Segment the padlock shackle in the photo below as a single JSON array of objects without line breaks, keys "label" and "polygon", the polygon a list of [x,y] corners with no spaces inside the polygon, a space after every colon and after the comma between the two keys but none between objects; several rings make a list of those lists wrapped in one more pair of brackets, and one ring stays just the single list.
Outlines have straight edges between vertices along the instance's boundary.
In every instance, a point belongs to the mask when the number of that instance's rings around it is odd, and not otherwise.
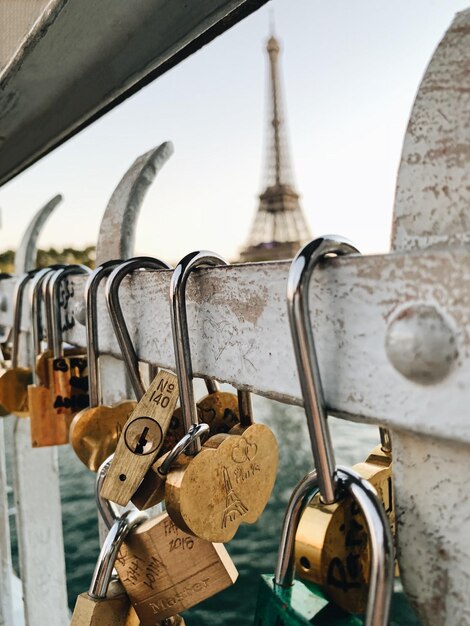
[{"label": "padlock shackle", "polygon": [[113,569],[119,550],[128,534],[137,526],[147,519],[146,515],[139,511],[134,510],[124,512],[122,516],[115,521],[110,529],[102,546],[95,568],[90,586],[87,594],[94,599],[102,599],[106,597],[107,592],[111,579]]},{"label": "padlock shackle", "polygon": [[344,238],[336,235],[328,235],[314,240],[305,245],[293,260],[289,273],[287,287],[287,301],[290,326],[299,379],[304,403],[311,446],[318,477],[319,489],[324,502],[330,504],[335,501],[336,495],[335,460],[327,419],[326,405],[324,397],[319,366],[311,325],[308,296],[311,277],[315,266],[327,255],[340,256],[359,252],[353,244]]},{"label": "padlock shackle", "polygon": [[136,270],[153,270],[172,269],[172,266],[157,258],[144,256],[140,256],[123,262],[114,269],[107,280],[105,292],[108,309],[116,337],[118,341],[128,373],[137,401],[140,401],[145,393],[145,386],[139,372],[139,360],[130,336],[122,309],[119,297],[119,289],[124,277]]},{"label": "padlock shackle", "polygon": [[102,400],[101,381],[98,362],[99,357],[98,318],[97,296],[99,286],[104,278],[108,277],[116,266],[122,262],[121,260],[110,260],[102,264],[93,270],[88,279],[86,284],[84,293],[86,313],[86,336],[88,375],[89,393],[89,407],[97,407]]},{"label": "padlock shackle", "polygon": [[[187,255],[177,264],[171,278],[170,287],[171,321],[176,367],[176,372],[178,379],[183,428],[186,435],[192,424],[198,424],[197,408],[194,397],[193,380],[193,373],[186,307],[186,289],[189,276],[197,267],[228,265],[227,261],[217,254],[209,251],[195,251]],[[193,455],[200,451],[201,446],[200,441],[196,440],[188,447],[187,455]]]},{"label": "padlock shackle", "polygon": [[98,513],[109,531],[114,523],[119,517],[119,512],[116,505],[111,501],[105,498],[101,495],[101,491],[110,467],[115,454],[113,453],[101,465],[98,470],[95,483],[95,497]]},{"label": "padlock shackle", "polygon": [[[351,468],[337,466],[337,478],[341,483],[341,487],[355,499],[365,518],[371,549],[371,562],[369,580],[369,589],[365,622],[365,626],[387,626],[393,588],[394,570],[394,561],[393,540],[389,523],[382,503],[379,499],[375,490],[370,484]],[[313,470],[297,484],[290,498],[284,518],[274,580],[274,588],[287,588],[292,586],[294,580],[295,546],[295,539],[300,519],[311,498],[319,489],[319,481],[317,473]]]},{"label": "padlock shackle", "polygon": [[[42,330],[42,316],[41,301],[43,284],[47,278],[56,269],[51,267],[47,267],[38,271],[33,278],[30,291],[30,302],[32,329],[32,342],[33,364],[32,370],[33,376],[33,384],[38,385],[40,382],[35,363],[36,358],[41,352]],[[47,328],[44,330],[47,332]]]},{"label": "padlock shackle", "polygon": [[51,347],[54,359],[63,356],[62,347],[62,330],[59,299],[60,291],[60,287],[63,279],[70,275],[76,274],[90,274],[91,270],[86,266],[79,264],[73,264],[57,270],[53,274],[48,281],[47,286],[48,296],[47,305],[50,309],[52,330],[51,337]]}]

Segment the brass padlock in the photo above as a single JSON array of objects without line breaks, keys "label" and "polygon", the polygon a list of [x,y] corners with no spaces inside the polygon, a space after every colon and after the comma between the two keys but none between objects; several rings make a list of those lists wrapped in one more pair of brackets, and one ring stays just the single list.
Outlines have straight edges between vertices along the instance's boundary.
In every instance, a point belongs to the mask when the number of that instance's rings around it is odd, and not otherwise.
[{"label": "brass padlock", "polygon": [[[44,447],[56,445],[63,445],[68,443],[68,428],[64,418],[53,405],[48,387],[42,384],[37,369],[33,369],[33,384],[28,386],[28,400],[30,419],[31,441],[33,447]],[[42,327],[47,327],[42,322],[41,297],[43,286],[52,275],[54,268],[45,268],[36,274],[33,281],[31,296],[32,342],[32,354],[50,354],[49,349],[41,353]]]},{"label": "brass padlock", "polygon": [[13,299],[14,305],[14,317],[12,331],[11,366],[3,372],[0,378],[0,403],[3,408],[2,414],[13,414],[19,417],[26,417],[28,414],[28,402],[27,387],[32,381],[32,369],[18,366],[20,332],[24,291],[27,285],[34,275],[34,272],[28,272],[20,277],[16,286]]},{"label": "brass padlock", "polygon": [[[53,405],[66,419],[69,425],[72,418],[78,411],[88,406],[89,401],[88,392],[88,376],[86,355],[80,355],[66,356],[62,343],[62,330],[61,309],[67,310],[68,299],[73,296],[73,286],[71,291],[68,284],[62,280],[69,275],[78,274],[86,274],[90,272],[89,268],[79,265],[71,265],[64,268],[56,270],[47,283],[47,307],[50,312],[52,357],[48,362],[48,376],[51,398]],[[73,314],[67,313],[72,318],[67,321],[65,326],[73,325]]]},{"label": "brass padlock", "polygon": [[132,502],[138,509],[143,510],[150,508],[162,502],[165,496],[165,490],[166,478],[172,466],[177,460],[180,455],[198,438],[206,437],[209,433],[209,425],[205,423],[196,425],[192,425],[187,434],[175,445],[173,449],[157,459],[147,472],[142,482],[132,498]]},{"label": "brass padlock", "polygon": [[[152,626],[158,622],[174,616],[181,611],[186,610],[232,585],[238,577],[238,573],[228,553],[223,545],[211,543],[183,532],[175,526],[166,512],[158,516],[141,523],[125,540],[117,556],[115,566],[121,581],[130,599],[143,626]],[[102,491],[102,485],[110,465],[110,459],[98,470],[96,490],[98,497],[98,508],[105,522],[109,526],[116,517],[115,507],[99,495]]]},{"label": "brass padlock", "polygon": [[[236,395],[230,392],[220,390],[219,385],[213,379],[204,378],[208,393],[197,401],[197,412],[199,423],[205,423],[210,426],[210,436],[221,433],[228,433],[231,429],[239,424],[238,404],[238,400]],[[162,454],[169,451],[184,435],[184,429],[182,412],[182,408],[178,407],[174,412],[168,433],[162,448]]]},{"label": "brass padlock", "polygon": [[[278,448],[275,436],[269,428],[262,424],[250,424],[239,434],[217,434],[209,438],[202,446],[192,444],[186,454],[181,454],[167,475],[165,489],[165,501],[168,513],[181,530],[210,541],[225,542],[232,538],[242,523],[254,523],[262,513],[273,489],[276,476],[278,460]],[[170,286],[170,298],[172,306],[172,328],[184,428],[186,434],[192,425],[198,423],[192,384],[192,369],[185,304],[185,288],[190,272],[198,266],[205,265],[226,264],[222,258],[212,253],[195,252],[186,256],[178,265],[173,274]]]},{"label": "brass padlock", "polygon": [[102,405],[101,382],[99,371],[99,366],[97,292],[102,279],[109,275],[120,261],[109,261],[95,269],[87,282],[85,289],[87,353],[89,392],[89,406],[81,411],[73,418],[70,429],[70,442],[78,458],[92,471],[96,472],[105,460],[115,451],[118,440],[128,417],[136,406],[136,402],[131,400],[124,400],[112,406]]},{"label": "brass padlock", "polygon": [[134,511],[128,511],[118,518],[110,529],[101,549],[88,592],[79,595],[76,602],[70,626],[103,626],[108,624],[112,626],[124,626],[129,623],[130,601],[120,583],[111,579],[114,564],[121,545],[128,533],[137,525],[141,523],[146,519],[144,514]]},{"label": "brass padlock", "polygon": [[[352,613],[361,613],[365,611],[368,594],[369,578],[370,548],[365,520],[357,504],[351,495],[346,495],[333,504],[324,504],[318,493],[306,508],[298,526],[295,545],[295,564],[298,577],[321,586],[330,600]],[[375,487],[383,504],[393,533],[395,524],[393,500],[391,450],[378,445],[363,463],[359,463],[351,468]]]}]

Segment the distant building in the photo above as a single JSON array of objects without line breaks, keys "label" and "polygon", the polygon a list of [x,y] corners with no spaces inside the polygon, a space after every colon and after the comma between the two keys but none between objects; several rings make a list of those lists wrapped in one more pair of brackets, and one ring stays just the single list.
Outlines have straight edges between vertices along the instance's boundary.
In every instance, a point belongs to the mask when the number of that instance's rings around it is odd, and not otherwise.
[{"label": "distant building", "polygon": [[280,48],[278,40],[272,35],[266,44],[269,58],[269,80],[270,120],[268,132],[268,142],[266,159],[265,188],[259,197],[260,202],[248,240],[240,255],[240,261],[245,262],[292,258],[303,244],[312,237],[300,205],[299,196],[294,187],[291,171],[284,117],[282,111],[282,99],[279,67],[278,63]]}]

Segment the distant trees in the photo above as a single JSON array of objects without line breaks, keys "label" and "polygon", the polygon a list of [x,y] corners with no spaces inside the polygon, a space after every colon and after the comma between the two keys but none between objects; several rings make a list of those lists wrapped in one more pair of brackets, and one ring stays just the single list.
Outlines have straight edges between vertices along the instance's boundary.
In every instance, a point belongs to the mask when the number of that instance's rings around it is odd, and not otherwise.
[{"label": "distant trees", "polygon": [[[45,267],[53,264],[60,263],[68,264],[77,263],[82,264],[93,268],[95,260],[95,246],[89,246],[81,250],[70,248],[65,248],[60,251],[54,248],[50,248],[47,250],[38,250],[37,259],[37,267]],[[14,260],[15,250],[8,250],[0,253],[0,272],[14,272]]]}]

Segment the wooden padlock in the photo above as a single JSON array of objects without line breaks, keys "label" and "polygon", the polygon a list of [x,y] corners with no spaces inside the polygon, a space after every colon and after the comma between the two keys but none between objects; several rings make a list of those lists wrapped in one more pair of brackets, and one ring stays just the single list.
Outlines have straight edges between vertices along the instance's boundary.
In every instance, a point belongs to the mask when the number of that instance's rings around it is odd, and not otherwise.
[{"label": "wooden padlock", "polygon": [[70,429],[70,443],[78,458],[92,471],[97,472],[102,463],[115,451],[120,435],[129,416],[136,407],[136,402],[131,400],[124,400],[112,406],[102,405],[101,380],[99,369],[98,325],[97,294],[99,285],[104,278],[109,275],[120,261],[109,261],[95,269],[88,280],[85,288],[87,355],[89,387],[89,407],[82,410],[73,418]]},{"label": "wooden padlock", "polygon": [[[352,613],[361,613],[365,611],[369,585],[370,548],[366,524],[361,512],[351,495],[346,495],[333,504],[327,505],[323,503],[318,493],[306,508],[298,526],[295,547],[295,563],[298,577],[321,586],[330,600]],[[374,486],[383,504],[393,533],[395,524],[392,476],[392,460],[391,451],[379,446],[371,452],[365,462],[356,465],[352,468]]]}]

